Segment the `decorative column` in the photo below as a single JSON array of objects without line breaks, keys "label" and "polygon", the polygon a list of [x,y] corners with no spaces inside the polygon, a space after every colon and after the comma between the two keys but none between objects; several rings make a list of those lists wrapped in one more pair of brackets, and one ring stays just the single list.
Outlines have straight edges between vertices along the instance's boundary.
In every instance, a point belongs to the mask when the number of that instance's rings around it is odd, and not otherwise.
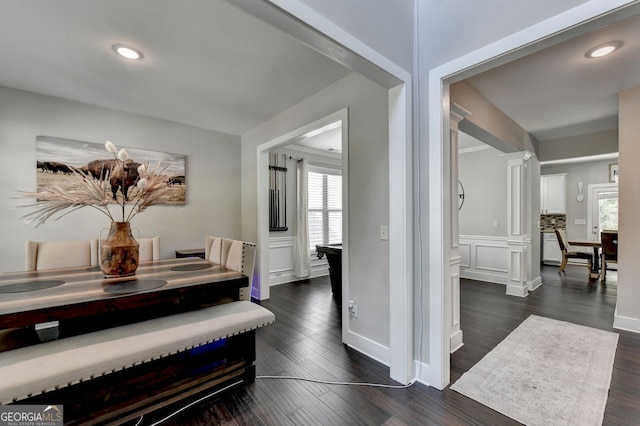
[{"label": "decorative column", "polygon": [[528,168],[528,162],[532,155],[529,151],[523,151],[510,154],[504,154],[503,157],[507,159],[507,178],[508,182],[507,199],[507,211],[508,279],[506,289],[506,294],[521,297],[526,297],[529,290],[528,286],[529,264],[531,260],[531,234],[530,229],[531,211],[531,197],[532,185],[531,178]]},{"label": "decorative column", "polygon": [[458,139],[459,123],[472,113],[457,104],[453,103],[450,109],[450,140],[449,149],[445,149],[444,156],[444,163],[449,165],[449,174],[445,178],[445,188],[444,195],[445,217],[451,220],[450,235],[444,235],[449,241],[449,280],[451,300],[450,314],[450,348],[451,354],[463,346],[463,333],[460,327],[460,271],[461,257],[459,253],[458,180]]}]

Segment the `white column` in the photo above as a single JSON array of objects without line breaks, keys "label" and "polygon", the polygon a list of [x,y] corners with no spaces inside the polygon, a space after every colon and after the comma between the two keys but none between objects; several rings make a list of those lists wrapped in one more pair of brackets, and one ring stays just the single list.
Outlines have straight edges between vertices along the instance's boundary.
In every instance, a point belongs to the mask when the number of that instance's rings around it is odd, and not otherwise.
[{"label": "white column", "polygon": [[507,199],[507,211],[508,278],[506,290],[506,294],[521,297],[526,297],[529,290],[528,286],[529,264],[531,260],[531,239],[530,224],[532,216],[530,210],[532,185],[531,178],[528,168],[528,162],[532,155],[529,151],[523,151],[510,154],[504,154],[503,157],[507,159],[507,178],[508,182]]},{"label": "white column", "polygon": [[451,105],[450,118],[450,142],[449,149],[445,149],[445,164],[449,164],[449,174],[445,178],[445,189],[444,193],[445,217],[449,217],[451,222],[449,239],[450,243],[449,248],[450,253],[449,260],[449,282],[451,294],[450,325],[450,349],[452,353],[463,346],[463,333],[460,326],[460,269],[461,257],[459,253],[458,208],[458,127],[460,122],[471,113],[455,103]]}]

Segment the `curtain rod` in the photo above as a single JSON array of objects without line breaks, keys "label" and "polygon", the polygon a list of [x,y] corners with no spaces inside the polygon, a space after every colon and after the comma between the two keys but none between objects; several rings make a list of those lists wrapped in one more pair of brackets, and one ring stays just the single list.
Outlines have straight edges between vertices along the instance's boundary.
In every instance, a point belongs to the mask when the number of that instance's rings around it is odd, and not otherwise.
[{"label": "curtain rod", "polygon": [[292,160],[297,160],[295,161],[299,162],[303,160],[303,158],[298,158],[292,157],[290,154],[289,159]]}]

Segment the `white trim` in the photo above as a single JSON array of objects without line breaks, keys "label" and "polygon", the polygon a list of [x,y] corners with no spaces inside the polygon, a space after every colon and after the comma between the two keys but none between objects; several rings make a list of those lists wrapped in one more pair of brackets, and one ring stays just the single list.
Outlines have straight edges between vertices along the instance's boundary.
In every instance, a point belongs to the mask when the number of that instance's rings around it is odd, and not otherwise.
[{"label": "white trim", "polygon": [[338,159],[342,159],[342,153],[335,152],[308,147],[298,145],[294,143],[294,144],[288,146],[287,149],[293,151],[321,156],[333,158]]},{"label": "white trim", "polygon": [[[412,75],[299,0],[270,0],[261,2],[253,0],[231,0],[232,4],[273,25],[316,50],[389,89],[389,239],[390,285],[390,316],[391,378],[403,383],[409,383],[413,378],[413,210],[412,118]],[[344,164],[347,152],[343,145],[342,155]],[[343,321],[343,330],[349,323],[347,315],[347,321]],[[345,262],[343,240],[343,275]],[[259,218],[258,226],[262,225]]]},{"label": "white trim", "polygon": [[496,149],[488,145],[482,145],[480,146],[470,147],[457,150],[459,154],[464,154],[481,151],[492,149]]},{"label": "white trim", "polygon": [[541,276],[539,276],[537,277],[531,281],[527,281],[528,292],[529,291],[530,292],[535,290],[543,284]]},{"label": "white trim", "polygon": [[619,188],[618,183],[606,183],[602,184],[587,184],[587,196],[586,200],[587,204],[587,219],[586,240],[599,240],[601,230],[598,231],[597,235],[593,235],[592,231],[594,226],[593,220],[594,210],[594,201],[598,200],[598,192],[619,192]]},{"label": "white trim", "polygon": [[615,152],[617,153],[604,154],[588,156],[554,160],[540,161],[541,166],[549,165],[566,164],[579,163],[601,161],[619,159],[619,153]]},{"label": "white trim", "polygon": [[[268,152],[285,146],[294,138],[313,130],[342,119],[343,151],[348,147],[348,140],[344,140],[348,135],[348,117],[348,108],[343,109],[257,146],[257,211],[258,239],[257,243],[258,251],[258,270],[260,287],[259,296],[260,300],[268,299],[270,295],[269,264],[269,249],[268,208]],[[343,261],[348,252],[348,224],[346,220],[348,205],[343,205]],[[343,155],[343,198],[348,192],[348,172],[347,155]],[[349,271],[347,262],[343,267],[343,288],[348,287],[348,275],[345,281],[345,270]]]},{"label": "white trim", "polygon": [[390,348],[382,345],[372,340],[351,331],[349,331],[349,336],[348,340],[353,343],[347,343],[348,346],[357,351],[387,366],[391,365],[390,364],[391,352]]},{"label": "white trim", "polygon": [[613,328],[632,332],[636,333],[640,333],[640,319],[633,318],[629,317],[625,317],[618,314],[617,305],[616,307],[614,317]]},{"label": "white trim", "polygon": [[418,360],[414,360],[414,368],[416,372],[416,377],[417,381],[427,386],[431,386],[430,378],[432,373],[431,373],[429,364],[421,362]]},{"label": "white trim", "polygon": [[542,49],[554,43],[571,38],[578,34],[594,29],[604,21],[619,19],[622,14],[629,13],[629,8],[622,10],[620,15],[611,13],[635,2],[628,0],[590,0],[573,8],[444,64],[429,71],[428,113],[429,121],[429,165],[429,262],[430,266],[429,283],[419,283],[430,287],[429,324],[430,346],[429,354],[431,385],[439,389],[444,389],[450,382],[450,347],[447,311],[450,300],[443,277],[447,276],[448,268],[448,249],[445,245],[444,235],[449,231],[451,224],[444,218],[443,193],[444,173],[448,171],[448,165],[443,164],[443,150],[448,138],[448,122],[444,118],[449,116],[449,84],[464,79],[481,72]]},{"label": "white trim", "polygon": [[[272,286],[328,275],[329,274],[328,265],[326,258],[322,259],[318,259],[315,255],[310,256],[311,262],[311,270],[310,276],[305,278],[297,277],[294,272],[293,249],[295,242],[295,236],[288,236],[286,237],[271,237],[269,240],[269,258],[270,262],[269,275],[269,285]],[[287,263],[287,267],[277,268],[272,268],[271,264],[278,249],[290,249],[286,260],[283,257],[279,258]]]}]

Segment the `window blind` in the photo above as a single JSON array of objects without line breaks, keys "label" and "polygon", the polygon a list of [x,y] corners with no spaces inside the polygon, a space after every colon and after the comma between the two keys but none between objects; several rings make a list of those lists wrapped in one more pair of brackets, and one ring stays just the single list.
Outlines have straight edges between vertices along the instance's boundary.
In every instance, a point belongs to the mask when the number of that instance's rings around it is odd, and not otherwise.
[{"label": "window blind", "polygon": [[341,175],[319,171],[310,170],[308,174],[308,216],[309,238],[309,246],[311,254],[315,253],[315,248],[316,244],[333,244],[342,242],[342,179]]}]

